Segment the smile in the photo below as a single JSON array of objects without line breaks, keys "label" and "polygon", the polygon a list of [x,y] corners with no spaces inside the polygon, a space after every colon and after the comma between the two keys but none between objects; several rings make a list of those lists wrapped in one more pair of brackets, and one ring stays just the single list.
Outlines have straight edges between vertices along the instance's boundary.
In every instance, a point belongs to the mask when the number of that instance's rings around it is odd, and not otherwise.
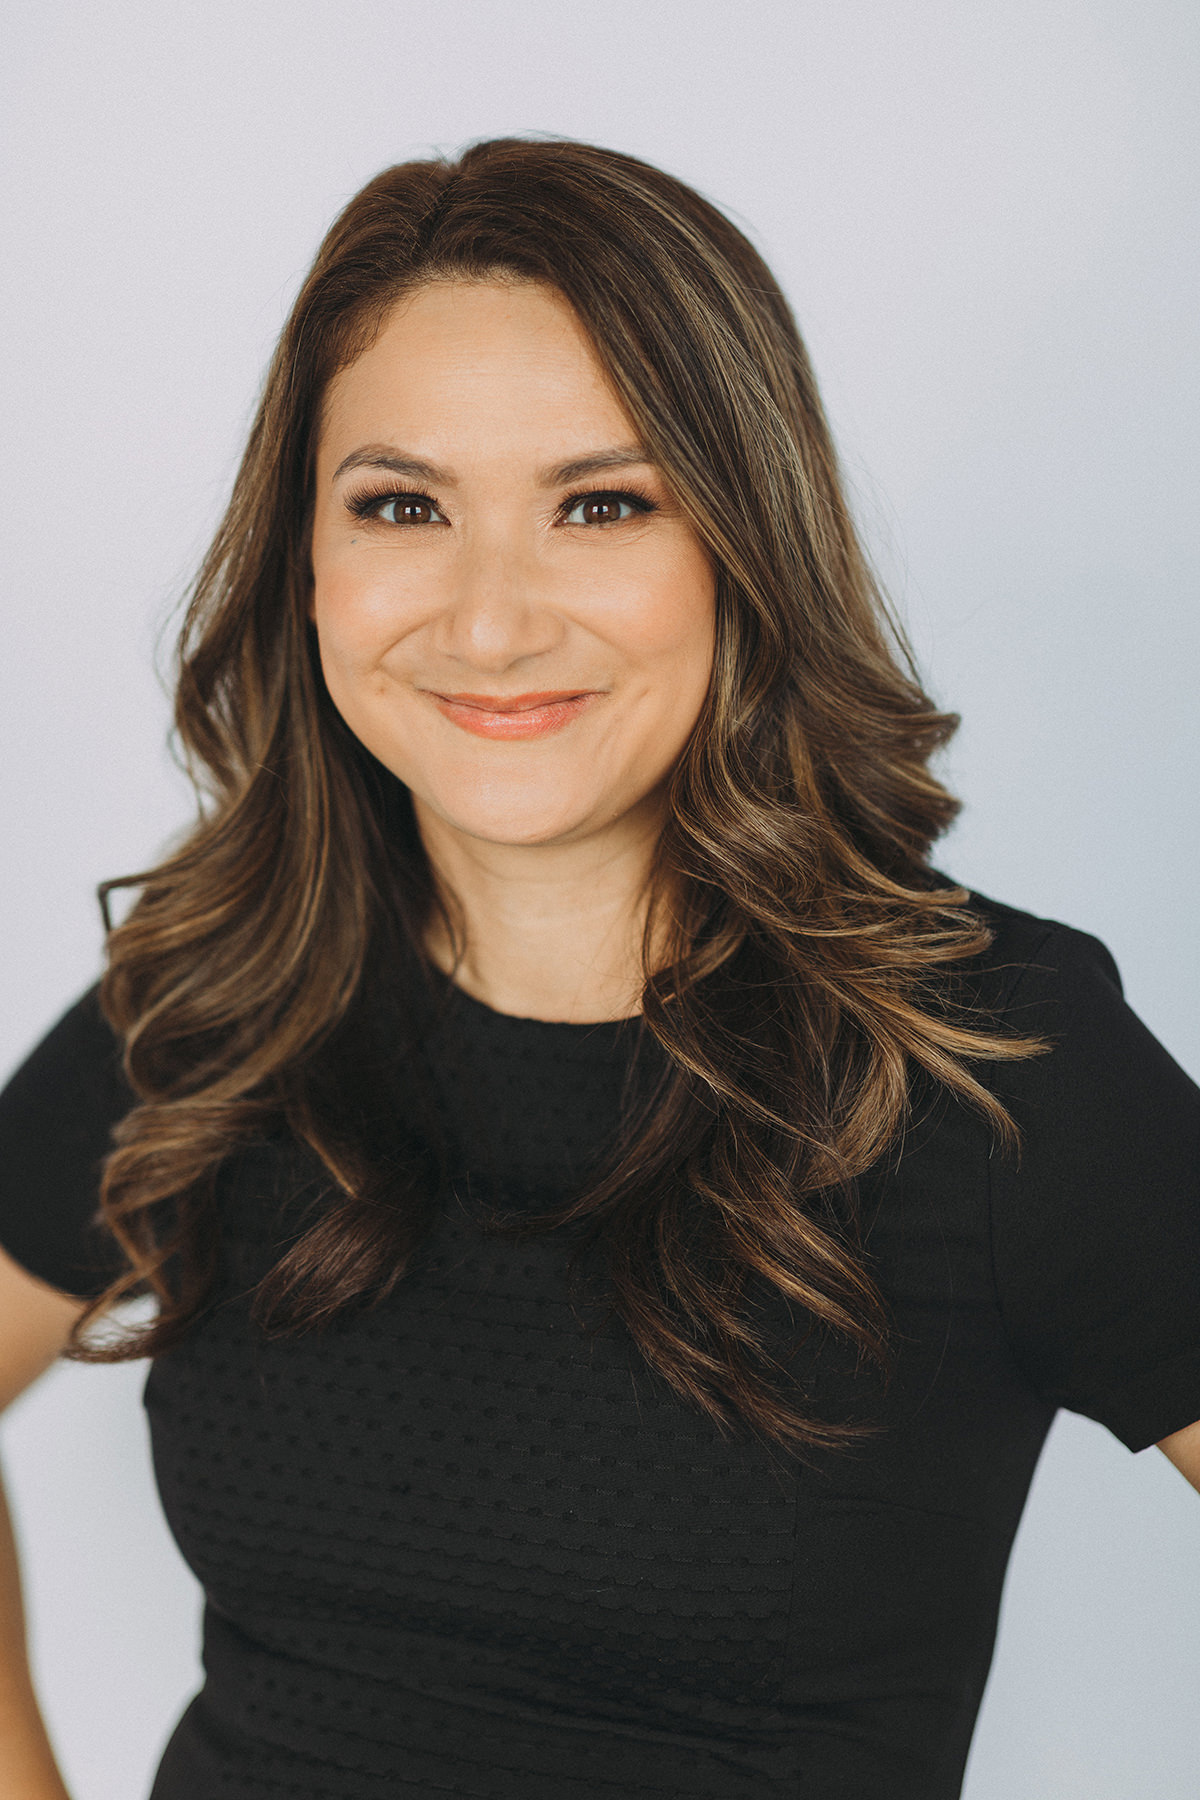
[{"label": "smile", "polygon": [[431,697],[444,717],[462,729],[477,735],[497,739],[525,739],[549,734],[562,729],[580,715],[598,695],[597,691],[563,690],[510,696],[432,693]]}]

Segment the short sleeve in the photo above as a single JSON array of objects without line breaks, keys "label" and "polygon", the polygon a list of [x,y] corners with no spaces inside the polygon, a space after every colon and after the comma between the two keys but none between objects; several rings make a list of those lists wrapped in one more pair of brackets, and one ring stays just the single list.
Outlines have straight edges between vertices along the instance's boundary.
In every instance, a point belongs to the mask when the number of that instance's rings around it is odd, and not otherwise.
[{"label": "short sleeve", "polygon": [[1001,1310],[1011,1345],[1026,1376],[1047,1401],[1100,1421],[1134,1451],[1200,1419],[1200,1090],[1125,1002],[1116,963],[1101,941],[1065,926],[1052,924],[1018,978],[1005,1016],[1015,1029],[1046,1035],[1054,1044],[1048,1055],[1006,1067],[996,1086],[1023,1135],[1020,1159],[996,1149],[990,1163],[993,1252]]},{"label": "short sleeve", "polygon": [[0,1095],[0,1244],[22,1266],[51,1285],[73,1295],[87,1298],[103,1289],[124,1264],[118,1248],[97,1217],[101,1165],[110,1148],[112,1128],[130,1109],[135,1101],[122,1072],[119,1042],[101,1012],[95,987],[65,1014],[16,1072]]}]

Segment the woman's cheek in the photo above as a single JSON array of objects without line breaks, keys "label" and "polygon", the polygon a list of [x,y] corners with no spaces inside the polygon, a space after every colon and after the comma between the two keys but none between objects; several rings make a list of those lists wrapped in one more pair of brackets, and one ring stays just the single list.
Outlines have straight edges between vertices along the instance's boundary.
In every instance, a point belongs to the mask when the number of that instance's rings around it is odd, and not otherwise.
[{"label": "woman's cheek", "polygon": [[617,582],[594,591],[588,610],[597,633],[620,646],[633,660],[651,662],[681,658],[688,660],[711,646],[715,622],[715,583],[710,566],[694,557],[679,556],[632,581]]},{"label": "woman's cheek", "polygon": [[353,568],[330,568],[318,581],[314,598],[314,619],[323,645],[326,639],[337,658],[356,664],[377,659],[408,634],[430,608],[428,585],[411,577],[398,582],[394,570],[364,571],[361,566]]}]

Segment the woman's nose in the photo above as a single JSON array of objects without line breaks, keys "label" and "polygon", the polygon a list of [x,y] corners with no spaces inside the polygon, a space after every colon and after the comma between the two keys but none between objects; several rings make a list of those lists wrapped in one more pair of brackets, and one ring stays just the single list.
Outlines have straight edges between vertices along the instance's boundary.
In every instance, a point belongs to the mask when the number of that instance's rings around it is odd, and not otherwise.
[{"label": "woman's nose", "polygon": [[440,652],[480,670],[498,672],[520,659],[536,656],[554,648],[562,633],[562,622],[549,600],[544,577],[531,550],[515,532],[492,529],[469,532],[454,563],[436,623],[435,637]]}]

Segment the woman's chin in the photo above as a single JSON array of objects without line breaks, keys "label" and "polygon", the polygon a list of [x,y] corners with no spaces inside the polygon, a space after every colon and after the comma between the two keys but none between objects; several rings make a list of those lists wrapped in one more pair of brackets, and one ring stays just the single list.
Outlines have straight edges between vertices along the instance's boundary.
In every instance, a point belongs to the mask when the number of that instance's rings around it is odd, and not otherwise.
[{"label": "woman's chin", "polygon": [[586,801],[515,796],[498,806],[494,796],[481,798],[479,804],[464,806],[462,793],[455,793],[452,804],[441,804],[435,795],[425,801],[414,795],[417,817],[425,836],[449,834],[500,847],[535,848],[580,840],[613,828],[612,808],[603,808]]}]

